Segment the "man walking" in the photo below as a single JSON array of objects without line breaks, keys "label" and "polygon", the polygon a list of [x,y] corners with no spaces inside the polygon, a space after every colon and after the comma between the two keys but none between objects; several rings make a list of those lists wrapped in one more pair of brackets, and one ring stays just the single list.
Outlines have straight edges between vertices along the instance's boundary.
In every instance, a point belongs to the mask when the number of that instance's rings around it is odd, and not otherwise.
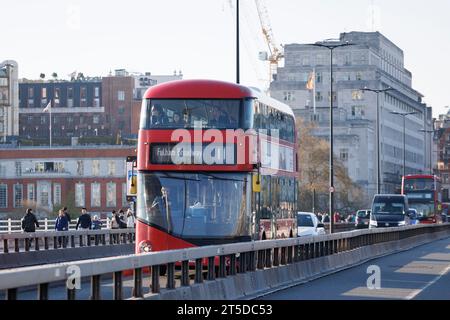
[{"label": "man walking", "polygon": [[92,222],[91,217],[87,212],[87,210],[86,208],[82,208],[81,214],[82,213],[78,219],[76,226],[76,230],[80,229],[81,230],[87,230],[91,229]]},{"label": "man walking", "polygon": [[24,232],[35,232],[37,227],[38,228],[39,228],[39,224],[37,219],[35,215],[33,214],[33,210],[30,208],[28,208],[24,217],[22,218],[21,223],[21,227]]}]

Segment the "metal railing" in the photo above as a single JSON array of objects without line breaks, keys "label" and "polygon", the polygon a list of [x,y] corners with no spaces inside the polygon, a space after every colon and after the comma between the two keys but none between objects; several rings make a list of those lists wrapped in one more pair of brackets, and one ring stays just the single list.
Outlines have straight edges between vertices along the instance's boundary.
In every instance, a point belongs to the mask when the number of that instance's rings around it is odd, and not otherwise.
[{"label": "metal railing", "polygon": [[[89,278],[91,291],[90,299],[95,300],[101,299],[101,278],[105,279],[112,274],[113,299],[118,300],[123,299],[124,271],[133,271],[133,289],[130,298],[137,298],[150,297],[144,293],[143,281],[146,276],[150,277],[149,295],[161,293],[160,276],[161,270],[165,268],[165,290],[174,290],[178,287],[189,287],[192,283],[190,275],[190,266],[194,267],[193,283],[200,284],[206,280],[211,281],[246,273],[293,264],[302,261],[332,255],[386,242],[397,241],[429,233],[450,232],[450,223],[439,225],[424,225],[385,229],[377,229],[365,230],[314,237],[277,240],[255,241],[250,242],[175,250],[74,262],[55,265],[48,265],[0,271],[0,290],[6,290],[6,299],[15,300],[17,296],[19,288],[33,286],[37,287],[37,299],[47,300],[49,296],[49,284],[68,280],[68,268],[78,267],[80,277]],[[68,300],[76,300],[76,289],[69,286],[65,288]],[[176,281],[175,276],[176,268],[181,271],[180,281]],[[150,274],[145,273],[145,269],[150,269]]]},{"label": "metal railing", "polygon": [[28,233],[6,233],[0,234],[0,254],[7,254],[13,252],[24,252],[46,250],[65,248],[71,248],[89,246],[99,246],[134,243],[135,239],[135,228],[128,228],[126,229],[85,230],[69,231],[55,231]]},{"label": "metal railing", "polygon": [[[7,232],[9,233],[14,232],[21,232],[21,220],[15,220],[8,218],[10,219],[0,220],[0,234]],[[35,230],[50,231],[55,229],[55,219],[50,219],[46,218],[38,220],[39,226],[41,226]],[[110,228],[111,224],[111,218],[107,218],[105,219],[99,219],[102,223],[102,228]],[[72,221],[69,225],[69,230],[75,230],[76,224],[76,219],[72,219]]]}]

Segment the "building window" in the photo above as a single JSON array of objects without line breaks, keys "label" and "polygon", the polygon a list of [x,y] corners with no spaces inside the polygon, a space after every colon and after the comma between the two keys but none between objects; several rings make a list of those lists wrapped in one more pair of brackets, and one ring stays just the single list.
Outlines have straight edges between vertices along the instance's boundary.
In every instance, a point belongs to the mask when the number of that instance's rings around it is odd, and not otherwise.
[{"label": "building window", "polygon": [[321,72],[317,72],[316,75],[316,83],[322,83],[322,74]]},{"label": "building window", "polygon": [[14,208],[19,208],[23,206],[23,185],[21,184],[15,184],[14,187]]},{"label": "building window", "polygon": [[124,101],[125,99],[125,92],[123,91],[118,91],[118,100],[120,101]]},{"label": "building window", "polygon": [[67,88],[67,107],[71,108],[74,107],[73,96],[73,89],[74,88],[71,87]]},{"label": "building window", "polygon": [[84,175],[84,164],[83,160],[77,160],[77,174],[81,176]]},{"label": "building window", "polygon": [[15,172],[17,177],[18,177],[22,176],[22,168],[21,163],[20,161],[16,161],[15,164]]},{"label": "building window", "polygon": [[118,109],[118,113],[119,115],[123,115],[125,112],[125,107],[123,106],[119,106]]},{"label": "building window", "polygon": [[28,196],[27,197],[28,201],[35,201],[35,185],[33,184],[28,184],[27,187],[27,192]]},{"label": "building window", "polygon": [[41,97],[42,99],[46,99],[47,97],[47,88],[43,87],[41,91]]},{"label": "building window", "polygon": [[[333,102],[337,101],[337,92],[335,91],[333,91]],[[331,97],[330,92],[328,92],[328,101],[330,101]]]},{"label": "building window", "polygon": [[91,186],[91,207],[101,207],[101,187],[100,183],[92,183]]},{"label": "building window", "polygon": [[116,164],[114,160],[110,160],[108,163],[108,175],[110,176],[114,176],[116,173]]},{"label": "building window", "polygon": [[53,201],[54,205],[60,205],[61,203],[61,184],[57,183],[54,184],[54,188]]},{"label": "building window", "polygon": [[60,88],[55,88],[54,93],[54,107],[60,107]]},{"label": "building window", "polygon": [[286,92],[284,92],[284,101],[293,101],[295,100],[294,93],[290,91]]},{"label": "building window", "polygon": [[29,99],[33,99],[34,97],[34,91],[33,87],[29,87],[28,90],[28,97]]},{"label": "building window", "polygon": [[127,195],[127,187],[126,183],[122,183],[122,206],[124,207],[128,206]]},{"label": "building window", "polygon": [[77,183],[75,186],[75,206],[78,207],[84,207],[85,205],[85,187],[84,183]]},{"label": "building window", "polygon": [[316,91],[316,95],[315,98],[317,102],[323,101],[323,98],[322,93],[318,91],[317,93]]},{"label": "building window", "polygon": [[7,190],[7,185],[5,184],[0,184],[0,208],[6,208],[8,207]]},{"label": "building window", "polygon": [[343,161],[347,161],[349,157],[348,156],[348,149],[340,149],[340,160]]},{"label": "building window", "polygon": [[49,205],[49,194],[50,190],[48,190],[48,186],[46,185],[42,185],[39,196],[39,204],[44,207],[48,207]]},{"label": "building window", "polygon": [[94,87],[94,97],[97,98],[99,97],[99,89],[101,88],[97,87]]},{"label": "building window", "polygon": [[363,119],[365,116],[365,111],[363,106],[352,106],[352,112],[351,110],[352,118],[359,119]]},{"label": "building window", "polygon": [[362,76],[360,72],[357,72],[356,75],[356,79],[357,81],[361,81],[362,80]]},{"label": "building window", "polygon": [[111,182],[107,184],[107,188],[106,203],[107,207],[115,207],[116,205],[116,184]]},{"label": "building window", "polygon": [[100,119],[99,115],[94,115],[93,118],[93,124],[99,124],[100,120],[99,117]]},{"label": "building window", "polygon": [[45,124],[46,122],[46,116],[41,116],[40,119],[40,124]]},{"label": "building window", "polygon": [[363,94],[362,90],[353,90],[352,93],[352,100],[362,100],[363,98]]},{"label": "building window", "polygon": [[86,86],[85,88],[84,86],[80,88],[80,107],[87,107],[87,101],[86,96],[87,98],[86,90],[87,92]]},{"label": "building window", "polygon": [[100,161],[98,160],[93,160],[92,163],[92,175],[94,176],[98,176],[100,173]]}]

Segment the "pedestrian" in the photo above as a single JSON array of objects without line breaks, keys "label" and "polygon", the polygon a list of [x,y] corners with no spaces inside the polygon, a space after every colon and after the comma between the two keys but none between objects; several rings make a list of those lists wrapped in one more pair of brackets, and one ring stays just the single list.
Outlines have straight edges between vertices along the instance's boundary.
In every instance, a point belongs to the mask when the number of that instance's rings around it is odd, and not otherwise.
[{"label": "pedestrian", "polygon": [[124,221],[126,221],[125,214],[123,209],[120,209],[119,212],[118,216],[119,222],[118,220],[119,228],[127,228],[127,223]]},{"label": "pedestrian", "polygon": [[71,222],[71,217],[68,211],[68,209],[65,205],[63,208],[63,210],[68,220],[69,226]]},{"label": "pedestrian", "polygon": [[[58,231],[68,231],[69,227],[69,221],[66,214],[65,215],[64,209],[60,209],[57,217],[55,223],[55,230]],[[67,242],[66,241],[66,237],[59,236],[58,239],[58,244],[61,248],[62,241],[64,241],[63,247],[65,247]]]},{"label": "pedestrian", "polygon": [[91,216],[87,213],[87,209],[86,208],[82,208],[80,217],[78,219],[76,226],[76,230],[80,229],[81,230],[87,230],[91,229],[92,223]]},{"label": "pedestrian", "polygon": [[322,222],[323,218],[323,215],[319,212],[317,216],[319,222]]},{"label": "pedestrian", "polygon": [[111,227],[111,229],[117,229],[119,228],[119,224],[118,220],[119,220],[116,210],[112,210]]},{"label": "pedestrian", "polygon": [[339,212],[335,212],[334,215],[334,221],[335,223],[339,223],[340,221],[340,216]]},{"label": "pedestrian", "polygon": [[21,227],[24,232],[35,232],[37,227],[38,228],[39,228],[39,224],[38,221],[31,208],[28,208],[24,217],[22,218],[21,223]]},{"label": "pedestrian", "polygon": [[329,223],[330,222],[330,218],[328,214],[329,213],[326,213],[323,218],[323,222],[325,223]]},{"label": "pedestrian", "polygon": [[135,226],[135,218],[133,213],[131,209],[129,208],[127,211],[127,228],[134,228]]},{"label": "pedestrian", "polygon": [[102,223],[98,216],[99,215],[95,215],[92,222],[92,229],[95,230],[100,230],[102,227]]}]

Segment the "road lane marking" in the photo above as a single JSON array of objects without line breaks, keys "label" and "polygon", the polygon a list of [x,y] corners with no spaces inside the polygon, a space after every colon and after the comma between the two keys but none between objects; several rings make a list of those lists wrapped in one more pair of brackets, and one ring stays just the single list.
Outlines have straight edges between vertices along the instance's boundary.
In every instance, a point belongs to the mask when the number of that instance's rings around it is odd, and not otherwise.
[{"label": "road lane marking", "polygon": [[448,265],[447,268],[444,269],[439,276],[436,277],[430,282],[422,288],[413,292],[404,299],[408,300],[412,300],[413,299],[419,294],[438,281],[445,275],[450,271],[450,265]]}]

